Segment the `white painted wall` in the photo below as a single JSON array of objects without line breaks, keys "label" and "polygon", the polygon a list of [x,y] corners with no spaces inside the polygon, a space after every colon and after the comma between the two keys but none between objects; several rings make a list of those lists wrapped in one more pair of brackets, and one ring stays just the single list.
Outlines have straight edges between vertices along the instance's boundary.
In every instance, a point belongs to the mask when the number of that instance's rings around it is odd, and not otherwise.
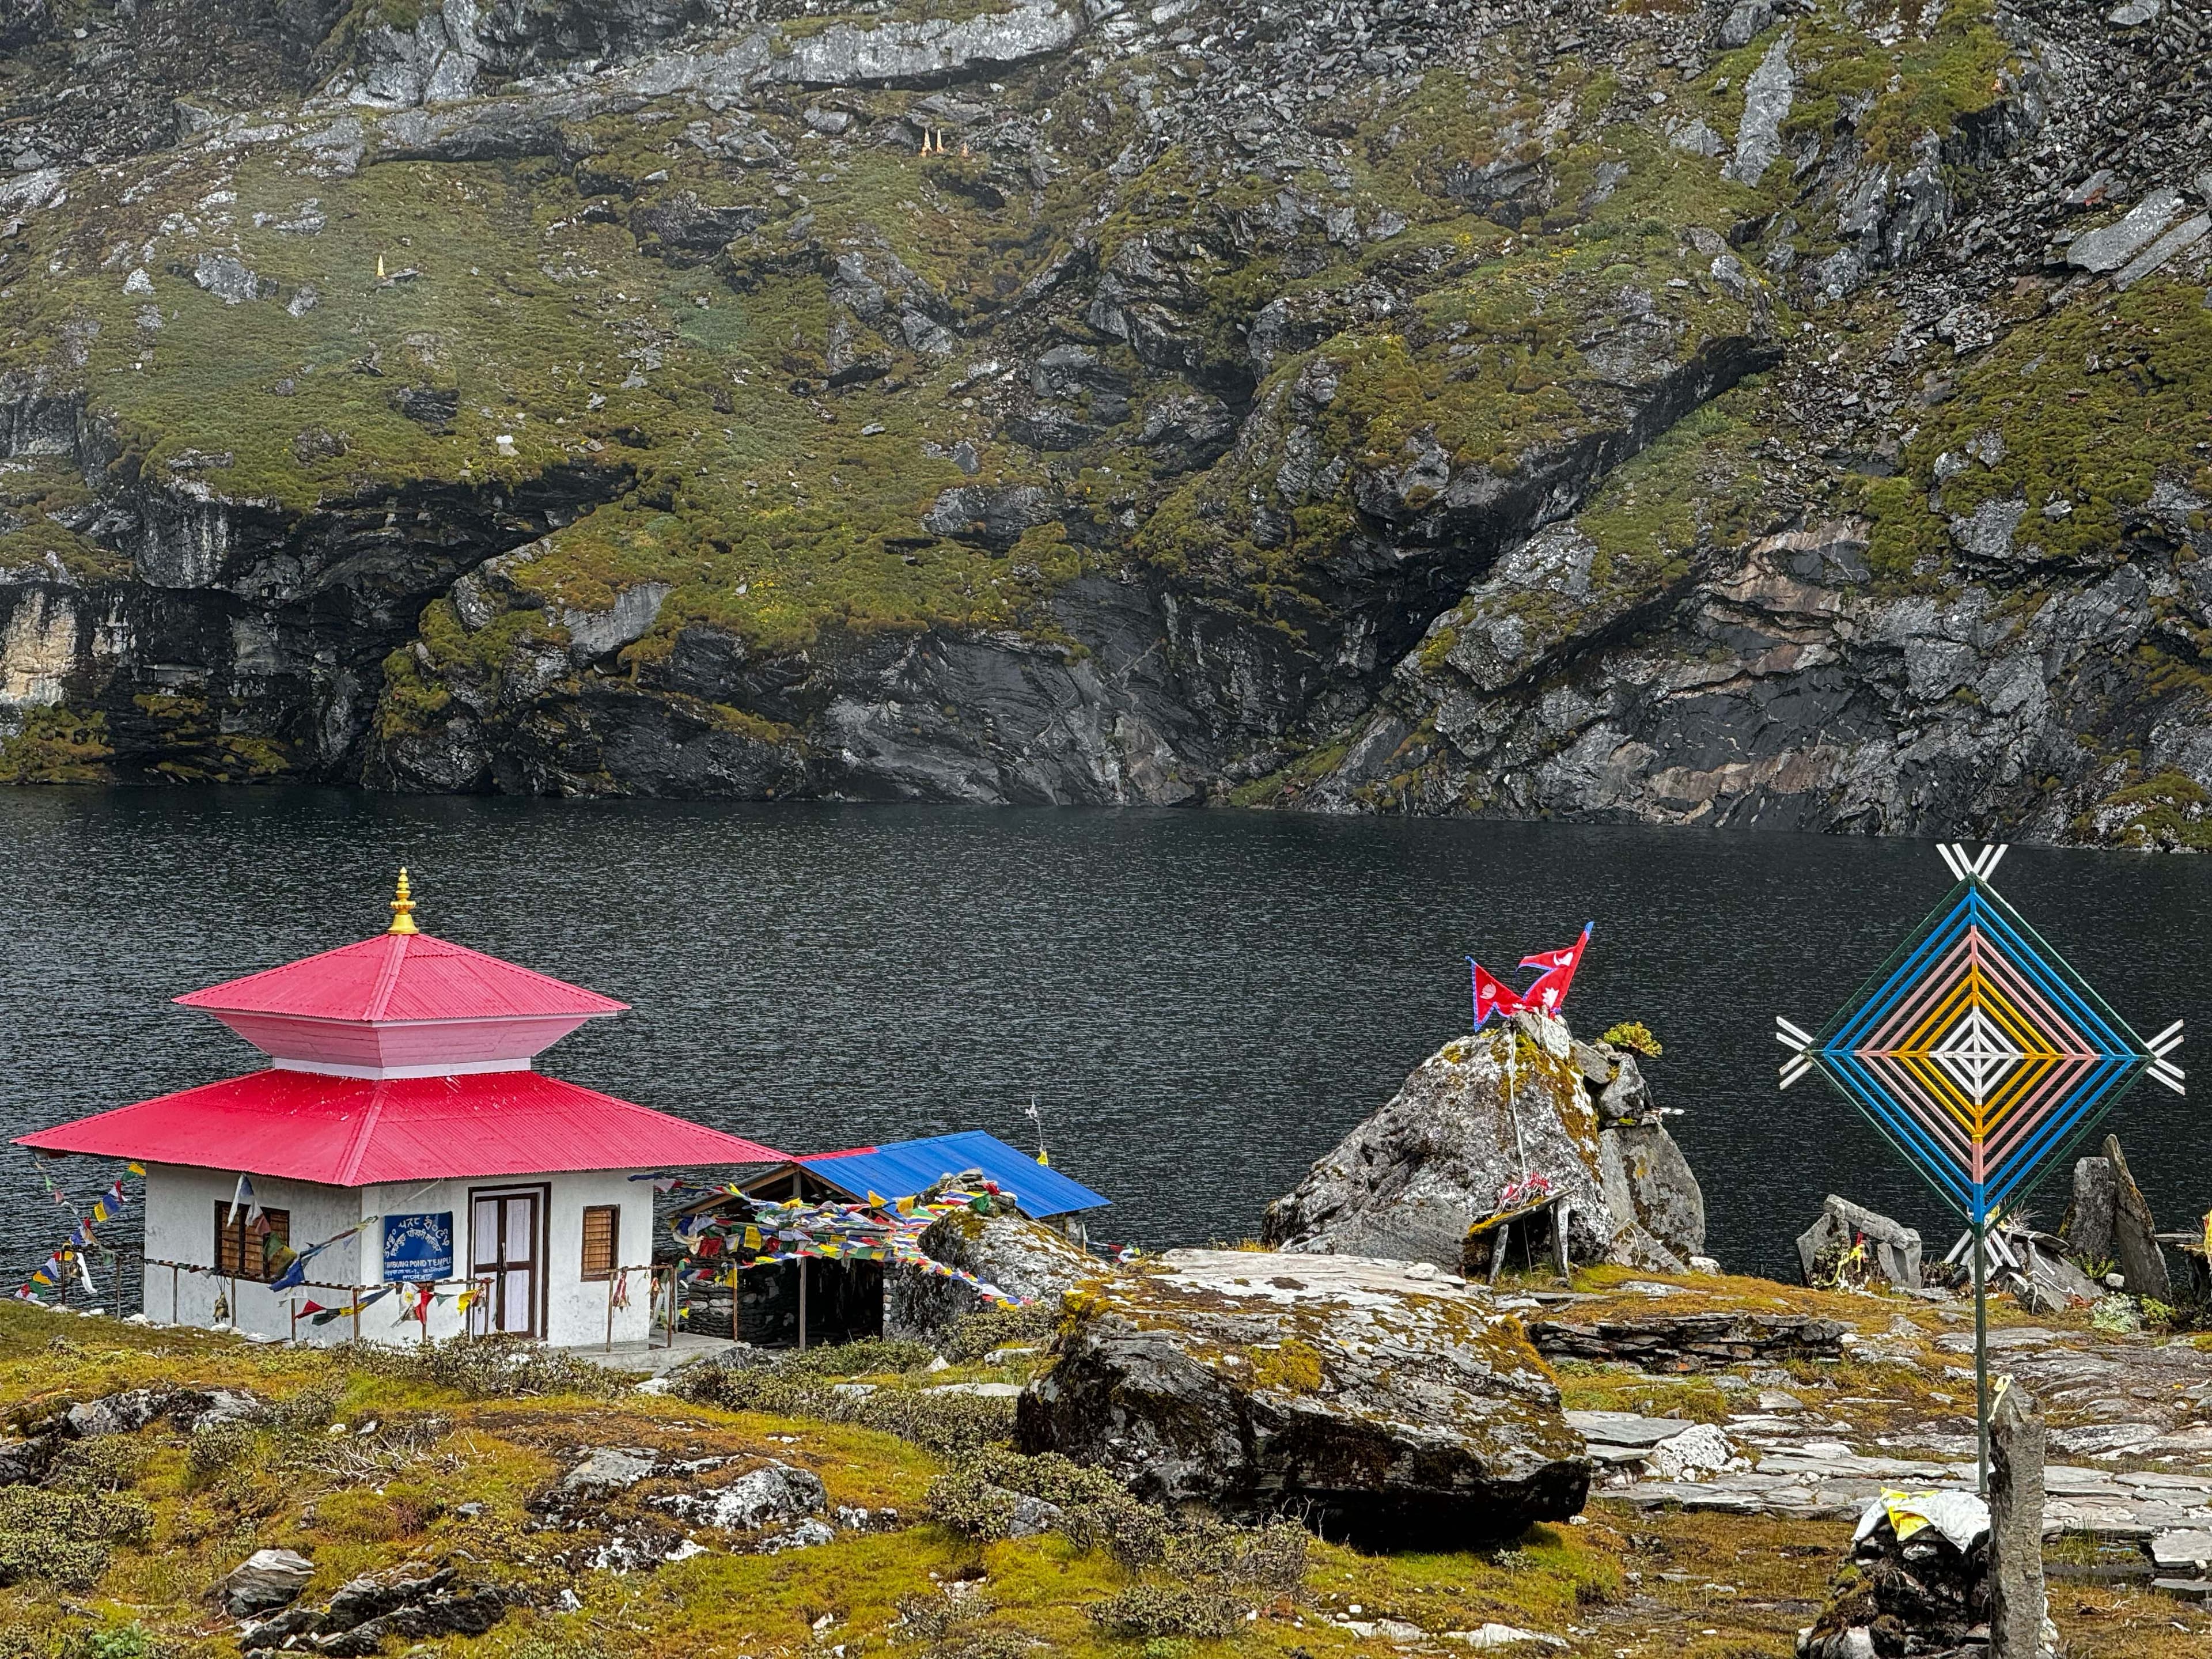
[{"label": "white painted wall", "polygon": [[[365,1213],[451,1211],[454,1217],[456,1276],[465,1277],[474,1260],[472,1193],[539,1185],[550,1188],[545,1256],[545,1340],[556,1346],[599,1345],[608,1340],[608,1282],[582,1279],[582,1210],[588,1206],[612,1204],[621,1207],[619,1265],[639,1267],[649,1262],[652,1247],[652,1188],[649,1182],[631,1182],[624,1172],[588,1171],[530,1177],[453,1179],[426,1187],[420,1183],[366,1188],[361,1197]],[[641,1272],[629,1279],[629,1307],[613,1310],[613,1340],[617,1343],[644,1341],[651,1319],[649,1277]],[[385,1340],[421,1340],[422,1327],[380,1304],[363,1314],[363,1337]],[[428,1333],[434,1340],[463,1334],[465,1322],[451,1304],[432,1305]],[[382,1282],[381,1228],[369,1243],[369,1280]]]},{"label": "white painted wall", "polygon": [[[294,1335],[293,1295],[279,1296],[251,1281],[234,1281],[153,1265],[160,1260],[212,1267],[216,1262],[215,1210],[218,1200],[227,1206],[237,1189],[237,1172],[153,1164],[145,1176],[145,1280],[143,1306],[151,1320],[204,1327],[212,1324],[217,1297],[229,1301],[237,1329],[277,1337]],[[358,1191],[338,1187],[266,1178],[253,1181],[254,1194],[264,1206],[289,1211],[290,1242],[295,1249],[353,1226],[362,1214]],[[309,1278],[333,1284],[350,1284],[357,1279],[359,1240],[348,1240],[314,1259]],[[296,1333],[301,1340],[333,1344],[351,1336],[349,1321],[318,1328],[301,1319]],[[349,1299],[331,1291],[311,1291],[301,1294],[328,1305]]]},{"label": "white painted wall", "polygon": [[[456,1278],[467,1275],[472,1258],[471,1191],[540,1183],[550,1188],[546,1224],[546,1339],[552,1346],[599,1346],[609,1339],[609,1284],[582,1279],[582,1211],[586,1206],[612,1204],[620,1206],[619,1266],[641,1267],[651,1261],[653,1187],[617,1171],[588,1171],[513,1180],[485,1178],[397,1184],[357,1189],[256,1178],[253,1188],[263,1205],[290,1212],[290,1244],[299,1249],[352,1226],[364,1216],[447,1211],[453,1214]],[[350,1316],[319,1327],[290,1316],[298,1300],[338,1306],[354,1299],[345,1289],[311,1289],[277,1296],[261,1285],[223,1279],[186,1272],[173,1274],[153,1260],[214,1265],[214,1203],[229,1200],[236,1188],[236,1172],[149,1164],[146,1179],[146,1279],[143,1306],[151,1320],[210,1326],[218,1294],[230,1299],[237,1329],[323,1345],[348,1341],[355,1332]],[[343,1286],[383,1283],[382,1230],[380,1224],[316,1257],[308,1272],[310,1284]],[[392,1343],[423,1340],[423,1326],[401,1316],[404,1292],[395,1291],[361,1313],[359,1334],[365,1340]],[[613,1310],[612,1340],[618,1344],[644,1342],[653,1318],[649,1275],[633,1272],[629,1281],[629,1306]],[[441,1340],[463,1334],[465,1320],[449,1299],[430,1308],[428,1337]]]},{"label": "white painted wall", "polygon": [[[622,1209],[618,1234],[620,1266],[637,1267],[650,1263],[653,1243],[651,1183],[630,1182],[624,1172],[583,1172],[552,1176],[553,1199],[550,1225],[549,1340],[556,1346],[586,1346],[606,1341],[609,1290],[605,1281],[581,1279],[582,1211],[587,1206],[615,1204]],[[645,1341],[652,1317],[650,1275],[633,1273],[629,1280],[629,1308],[615,1310],[614,1340],[618,1343]]]}]

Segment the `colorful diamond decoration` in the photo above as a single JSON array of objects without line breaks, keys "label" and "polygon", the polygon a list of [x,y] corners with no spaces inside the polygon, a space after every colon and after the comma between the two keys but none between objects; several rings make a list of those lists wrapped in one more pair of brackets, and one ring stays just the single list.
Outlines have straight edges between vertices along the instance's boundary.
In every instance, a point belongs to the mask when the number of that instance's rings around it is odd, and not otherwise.
[{"label": "colorful diamond decoration", "polygon": [[1941,849],[1959,884],[1846,1006],[1814,1035],[1780,1019],[1779,1036],[1792,1054],[1780,1070],[1785,1089],[1817,1066],[1974,1227],[2025,1195],[2058,1154],[2087,1133],[2135,1081],[2145,1075],[2179,1092],[2184,1073],[2166,1058],[2182,1040],[2179,1021],[2147,1044],[1988,883],[2004,850],[2002,846],[1970,859],[1962,847]]}]

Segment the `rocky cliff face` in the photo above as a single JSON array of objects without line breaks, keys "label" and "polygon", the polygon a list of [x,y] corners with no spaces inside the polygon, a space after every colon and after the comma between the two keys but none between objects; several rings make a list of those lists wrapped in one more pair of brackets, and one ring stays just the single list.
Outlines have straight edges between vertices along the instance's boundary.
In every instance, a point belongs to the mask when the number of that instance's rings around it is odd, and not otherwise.
[{"label": "rocky cliff face", "polygon": [[2211,488],[2188,389],[2212,342],[2203,305],[2212,137],[2192,9],[1749,0],[1686,8],[1352,0],[1304,8],[1211,0],[899,0],[839,8],[772,0],[290,0],[30,3],[0,34],[0,778],[318,776],[414,789],[1193,803],[2014,832],[2191,844],[2212,767],[2201,726],[2199,548]]}]

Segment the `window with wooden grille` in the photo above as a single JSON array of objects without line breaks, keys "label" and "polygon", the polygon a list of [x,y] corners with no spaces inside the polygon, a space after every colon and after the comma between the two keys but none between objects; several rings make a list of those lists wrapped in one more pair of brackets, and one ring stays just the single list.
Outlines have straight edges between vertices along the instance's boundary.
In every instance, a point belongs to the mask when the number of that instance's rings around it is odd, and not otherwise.
[{"label": "window with wooden grille", "polygon": [[[248,1221],[246,1206],[234,1206],[228,1200],[217,1200],[214,1206],[215,1243],[213,1264],[220,1273],[257,1282],[267,1282],[278,1276],[267,1261],[271,1244],[289,1245],[289,1219],[287,1210],[264,1208],[258,1216]],[[236,1219],[230,1218],[235,1206]]]},{"label": "window with wooden grille", "polygon": [[582,1212],[582,1278],[586,1280],[611,1279],[617,1264],[620,1210],[618,1205],[586,1206]]}]

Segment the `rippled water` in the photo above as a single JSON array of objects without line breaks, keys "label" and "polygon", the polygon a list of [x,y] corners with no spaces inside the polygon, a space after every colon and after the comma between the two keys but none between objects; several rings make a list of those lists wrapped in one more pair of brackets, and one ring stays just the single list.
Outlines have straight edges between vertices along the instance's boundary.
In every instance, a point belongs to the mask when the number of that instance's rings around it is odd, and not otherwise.
[{"label": "rippled water", "polygon": [[[571,1037],[544,1062],[562,1076],[799,1152],[975,1126],[1028,1144],[1021,1103],[1037,1096],[1055,1164],[1116,1200],[1094,1235],[1157,1245],[1250,1236],[1265,1206],[1468,1018],[1464,954],[1501,966],[1598,925],[1568,1011],[1583,1032],[1641,1018],[1668,1045],[1650,1072],[1707,1194],[1713,1250],[1734,1267],[1792,1271],[1791,1238],[1835,1189],[1950,1237],[1935,1203],[1840,1098],[1814,1083],[1777,1095],[1773,1014],[1817,1025],[1948,886],[1932,844],[1597,827],[1333,819],[1250,813],[418,800],[330,791],[0,791],[9,912],[0,929],[0,1130],[7,1134],[250,1068],[257,1056],[212,1020],[169,1006],[172,995],[376,932],[398,865],[411,866],[427,930],[618,995],[636,1011]],[[2141,1032],[2181,1017],[2211,1034],[2210,860],[2015,848],[1999,885]],[[2146,1085],[2112,1116],[2164,1226],[2212,1205],[2202,1109]],[[0,1273],[9,1284],[61,1239],[26,1152],[0,1152]]]}]

